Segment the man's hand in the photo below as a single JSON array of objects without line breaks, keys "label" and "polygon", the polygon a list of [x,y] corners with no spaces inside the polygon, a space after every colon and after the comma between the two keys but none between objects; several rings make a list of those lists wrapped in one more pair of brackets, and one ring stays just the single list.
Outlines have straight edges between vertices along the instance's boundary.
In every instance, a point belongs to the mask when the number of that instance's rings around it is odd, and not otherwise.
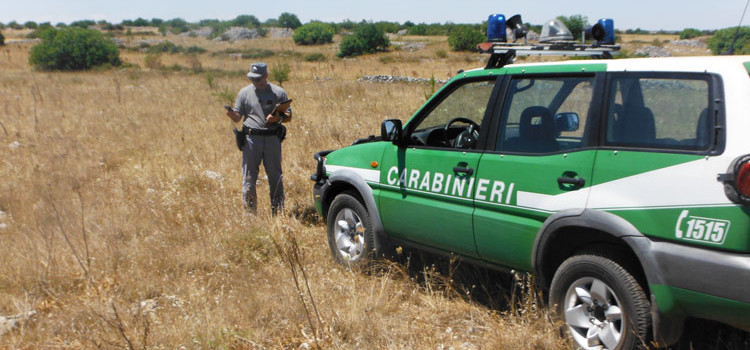
[{"label": "man's hand", "polygon": [[269,114],[266,118],[266,124],[268,125],[280,122],[283,122],[284,117],[286,117],[287,116],[283,113],[279,113],[276,115]]},{"label": "man's hand", "polygon": [[227,116],[235,123],[240,121],[241,119],[240,114],[233,110],[227,110],[226,113]]}]

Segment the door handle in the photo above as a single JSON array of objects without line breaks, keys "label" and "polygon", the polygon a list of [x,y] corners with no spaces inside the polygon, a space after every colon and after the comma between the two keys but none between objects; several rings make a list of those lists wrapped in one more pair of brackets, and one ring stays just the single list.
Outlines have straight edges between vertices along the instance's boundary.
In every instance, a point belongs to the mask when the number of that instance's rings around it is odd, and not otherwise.
[{"label": "door handle", "polygon": [[583,187],[585,184],[585,179],[583,178],[562,177],[558,177],[557,181],[559,185],[562,185],[567,184],[572,185],[576,187]]},{"label": "door handle", "polygon": [[466,167],[457,166],[453,168],[454,173],[463,173],[469,176],[473,175],[474,169],[470,167]]}]

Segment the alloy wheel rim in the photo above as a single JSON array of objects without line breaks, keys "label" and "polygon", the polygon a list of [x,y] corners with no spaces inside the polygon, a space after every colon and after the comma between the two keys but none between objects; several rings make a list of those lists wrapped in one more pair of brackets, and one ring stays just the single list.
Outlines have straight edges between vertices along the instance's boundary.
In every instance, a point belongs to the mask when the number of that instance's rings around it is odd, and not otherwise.
[{"label": "alloy wheel rim", "polygon": [[337,214],[335,219],[334,234],[336,246],[344,261],[355,261],[361,258],[364,248],[364,238],[365,228],[361,219],[353,209],[345,208]]},{"label": "alloy wheel rim", "polygon": [[577,279],[568,289],[564,302],[564,312],[567,325],[575,341],[584,349],[615,349],[620,342],[625,329],[624,314],[619,300],[613,290],[604,281],[591,277]]}]

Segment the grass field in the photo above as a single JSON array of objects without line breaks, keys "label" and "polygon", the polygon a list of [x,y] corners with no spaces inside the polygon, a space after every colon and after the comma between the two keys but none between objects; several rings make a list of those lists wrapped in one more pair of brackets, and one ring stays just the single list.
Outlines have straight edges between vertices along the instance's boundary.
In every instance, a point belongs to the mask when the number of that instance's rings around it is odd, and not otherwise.
[{"label": "grass field", "polygon": [[[337,44],[299,48],[288,38],[247,40],[230,43],[195,38],[123,37],[128,45],[140,39],[170,40],[182,46],[199,45],[209,51],[198,55],[161,55],[158,64],[148,69],[144,52],[123,50],[121,58],[135,67],[86,72],[41,72],[32,70],[27,63],[29,43],[0,46],[0,286],[0,315],[16,317],[15,328],[0,331],[0,348],[129,348],[202,349],[206,348],[441,349],[565,349],[571,347],[541,305],[532,281],[523,278],[515,281],[450,261],[447,268],[414,254],[371,274],[347,271],[330,259],[323,223],[312,210],[310,176],[314,171],[313,152],[349,145],[354,139],[379,132],[380,121],[386,118],[408,119],[432,91],[429,85],[360,83],[355,80],[364,75],[382,74],[447,79],[460,69],[482,67],[486,56],[449,51],[445,38],[430,38],[422,50],[399,50],[351,59],[336,59]],[[294,102],[295,117],[284,145],[284,175],[287,192],[286,215],[271,218],[263,172],[258,189],[260,211],[252,219],[243,209],[240,193],[240,155],[234,144],[230,122],[222,110],[248,82],[244,74],[253,60],[215,53],[228,49],[270,49],[275,55],[263,59],[272,68],[288,63],[291,69],[290,80],[282,84]],[[327,60],[307,63],[302,56],[321,52]],[[416,36],[392,39],[403,42],[424,40]]]}]

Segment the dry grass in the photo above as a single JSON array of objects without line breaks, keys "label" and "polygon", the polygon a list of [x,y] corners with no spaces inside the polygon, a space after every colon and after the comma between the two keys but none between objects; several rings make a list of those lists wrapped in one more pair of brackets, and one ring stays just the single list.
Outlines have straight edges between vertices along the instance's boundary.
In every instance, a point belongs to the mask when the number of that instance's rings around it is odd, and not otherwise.
[{"label": "dry grass", "polygon": [[[0,348],[297,348],[301,347],[391,349],[491,348],[560,349],[569,347],[526,284],[513,293],[491,288],[497,281],[481,277],[477,286],[467,287],[418,264],[392,264],[375,274],[354,273],[335,265],[329,255],[323,223],[312,215],[309,175],[314,172],[313,151],[347,146],[353,139],[377,132],[382,118],[407,118],[420,106],[429,87],[421,85],[357,83],[355,78],[367,74],[394,74],[445,79],[461,68],[482,66],[478,55],[451,53],[440,59],[434,51],[448,49],[444,40],[429,44],[423,51],[391,51],[396,63],[382,64],[377,55],[345,60],[334,59],[335,45],[320,47],[295,47],[289,39],[265,39],[232,43],[212,43],[203,39],[168,37],[179,45],[200,44],[210,51],[197,57],[204,72],[133,69],[70,73],[32,71],[26,62],[30,44],[12,44],[0,50],[0,212],[0,316],[36,313],[0,337]],[[229,47],[246,48],[252,46],[282,52],[322,52],[330,58],[323,62],[306,62],[293,54],[277,54],[265,60],[272,66],[289,62],[292,79],[283,85],[295,101],[295,118],[283,147],[288,216],[271,218],[267,196],[260,196],[260,213],[251,219],[242,208],[240,197],[240,160],[222,106],[245,84],[244,73],[251,61],[209,54]],[[187,55],[163,55],[163,64],[188,66]],[[144,67],[145,53],[123,52],[124,61]],[[482,290],[492,290],[486,300],[516,299],[520,302],[476,302]]]}]

